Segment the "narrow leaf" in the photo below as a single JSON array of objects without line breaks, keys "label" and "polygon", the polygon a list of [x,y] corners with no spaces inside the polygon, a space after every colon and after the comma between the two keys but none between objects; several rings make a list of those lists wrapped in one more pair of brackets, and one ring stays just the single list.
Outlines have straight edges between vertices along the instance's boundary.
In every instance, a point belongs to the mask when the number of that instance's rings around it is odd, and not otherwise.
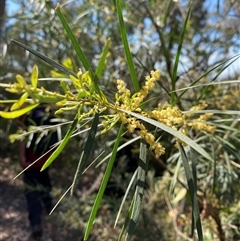
[{"label": "narrow leaf", "polygon": [[203,83],[196,85],[190,86],[178,89],[177,89],[173,92],[178,92],[180,91],[187,90],[200,87],[206,86],[221,85],[225,84],[229,85],[232,84],[236,84],[240,83],[240,80],[228,80],[226,81],[211,82],[209,83]]},{"label": "narrow leaf", "polygon": [[229,63],[222,68],[216,75],[212,80],[213,83],[218,77],[219,76],[221,75],[224,70],[225,70],[235,62],[240,56],[240,55],[238,55],[234,57],[230,59],[229,58]]},{"label": "narrow leaf", "polygon": [[74,178],[72,185],[71,191],[71,195],[72,195],[76,187],[78,180],[79,182],[79,177],[83,172],[86,167],[87,162],[91,153],[93,147],[99,121],[99,115],[100,114],[96,113],[90,130],[88,136],[84,149],[84,150],[81,155],[76,172]]},{"label": "narrow leaf", "polygon": [[134,200],[133,199],[129,208],[127,216],[125,220],[125,222],[120,233],[119,238],[118,236],[118,241],[121,241],[122,239],[122,237],[125,231],[127,226],[129,225],[130,219],[132,212]]},{"label": "narrow leaf", "polygon": [[113,149],[112,154],[108,163],[103,179],[96,198],[90,215],[86,229],[84,237],[84,240],[87,240],[89,236],[91,230],[98,210],[103,196],[105,190],[110,176],[111,174],[113,165],[116,157],[117,151],[121,138],[123,130],[123,123],[120,127],[117,138],[114,145]]},{"label": "narrow leaf", "polygon": [[[198,78],[193,82],[191,83],[189,87],[193,86],[197,83],[203,78],[213,71],[214,70],[218,68],[226,63],[231,60],[234,59],[235,62],[240,56],[240,54],[239,54],[235,56],[233,56],[233,57],[222,62],[218,64],[206,72]],[[177,99],[176,99],[174,104],[178,103],[178,102],[181,98],[188,90],[187,88],[186,90],[185,90],[179,95]]]},{"label": "narrow leaf", "polygon": [[[231,62],[226,65],[218,72],[214,78],[213,78],[211,83],[213,83],[218,77],[218,75],[219,77],[224,70],[225,70],[237,60],[235,59],[234,58]],[[199,102],[207,92],[208,88],[208,86],[205,86],[203,90],[202,90],[200,95],[197,99]],[[221,83],[222,81],[219,82],[218,80],[217,83]],[[228,80],[227,82],[229,82]]]},{"label": "narrow leaf", "polygon": [[129,183],[123,198],[117,214],[116,221],[115,219],[114,227],[116,227],[117,223],[119,218],[124,204],[126,200],[128,194],[132,186],[137,175],[137,173],[138,169],[137,168],[133,175]]},{"label": "narrow leaf", "polygon": [[68,36],[71,41],[73,46],[80,61],[83,65],[86,71],[88,71],[92,72],[92,70],[90,64],[87,59],[78,43],[78,42],[74,35],[65,18],[60,9],[61,8],[59,3],[58,2],[56,9],[55,9],[58,16]]},{"label": "narrow leaf", "polygon": [[138,167],[138,176],[137,181],[135,194],[134,195],[134,199],[132,211],[130,220],[129,225],[126,231],[127,232],[125,240],[128,241],[130,240],[134,232],[138,219],[140,214],[142,201],[145,184],[146,173],[147,159],[147,150],[146,143],[142,141],[140,145],[140,153]]},{"label": "narrow leaf", "polygon": [[73,46],[80,61],[83,65],[86,71],[90,71],[89,72],[94,84],[95,92],[101,96],[102,96],[102,94],[97,83],[96,79],[97,79],[94,73],[88,60],[87,59],[78,43],[78,42],[71,29],[68,23],[65,18],[60,9],[60,4],[58,3],[56,8],[56,12],[66,32],[68,36],[71,41],[72,45]]},{"label": "narrow leaf", "polygon": [[193,151],[191,147],[190,149],[190,154],[192,166],[192,171],[194,183],[194,186],[197,190],[197,171],[196,167],[197,163],[196,164],[197,155],[195,155],[194,150]]},{"label": "narrow leaf", "polygon": [[55,209],[56,209],[59,204],[69,191],[71,189],[72,185],[64,192],[64,193],[57,202],[52,209],[49,214],[50,216],[52,214]]},{"label": "narrow leaf", "polygon": [[67,86],[66,82],[62,81],[60,81],[60,84],[65,95],[67,93],[68,89],[68,84]]},{"label": "narrow leaf", "polygon": [[75,118],[71,126],[67,132],[61,143],[48,159],[44,164],[41,169],[41,171],[42,171],[48,167],[59,155],[67,144],[78,122],[78,113],[75,117]]},{"label": "narrow leaf", "polygon": [[[170,183],[169,193],[173,193],[175,186],[178,180],[178,176],[181,164],[181,161],[179,157],[177,163],[175,170],[174,168],[174,173],[171,179],[171,185]],[[174,155],[179,154],[177,153]],[[178,156],[180,155],[176,155]]]},{"label": "narrow leaf", "polygon": [[0,116],[6,119],[14,119],[19,117],[29,112],[33,109],[37,107],[40,104],[38,103],[36,104],[32,104],[25,107],[21,109],[14,111],[10,112],[0,111]]},{"label": "narrow leaf", "polygon": [[[173,69],[172,82],[172,91],[175,91],[176,87],[177,75],[178,66],[181,53],[182,45],[185,38],[184,38],[186,31],[187,26],[189,18],[190,18],[191,9],[192,5],[192,3],[191,1],[189,6],[186,18],[184,22],[184,24],[180,37],[178,45],[178,47],[175,60]],[[176,102],[175,101],[175,93],[172,93],[171,95],[172,99],[172,103]]]},{"label": "narrow leaf", "polygon": [[15,40],[12,40],[10,41],[16,44],[26,50],[27,50],[36,56],[49,64],[53,67],[57,69],[61,72],[69,76],[70,74],[76,76],[76,74],[53,60],[49,58],[45,55],[19,42]]},{"label": "narrow leaf", "polygon": [[126,58],[131,77],[132,82],[136,92],[140,91],[140,87],[138,82],[137,75],[135,70],[133,61],[129,46],[128,40],[127,38],[127,34],[123,18],[121,4],[120,5],[120,0],[116,0],[116,7],[119,21],[120,29],[122,37],[122,40],[124,48]]},{"label": "narrow leaf", "polygon": [[106,44],[104,48],[100,59],[98,65],[97,69],[95,73],[95,75],[98,77],[96,78],[100,78],[101,77],[105,66],[105,62],[108,52],[111,41],[112,40],[108,39]]},{"label": "narrow leaf", "polygon": [[230,115],[240,115],[240,111],[234,110],[198,110],[194,111],[183,111],[184,114],[203,114],[207,113],[220,114],[227,115],[225,114]]},{"label": "narrow leaf", "polygon": [[192,204],[193,212],[194,222],[196,226],[198,235],[199,241],[203,241],[202,227],[201,222],[200,216],[198,203],[197,198],[197,190],[194,183],[195,183],[193,176],[191,172],[187,157],[185,152],[184,149],[180,143],[178,143],[178,146],[181,154],[183,165],[185,172],[189,189],[190,196]]}]

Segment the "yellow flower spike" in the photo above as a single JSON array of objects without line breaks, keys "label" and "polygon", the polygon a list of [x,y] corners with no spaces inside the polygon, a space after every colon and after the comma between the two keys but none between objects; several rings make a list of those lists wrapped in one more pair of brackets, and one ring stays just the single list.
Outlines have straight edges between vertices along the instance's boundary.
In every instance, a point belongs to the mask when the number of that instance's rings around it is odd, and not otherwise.
[{"label": "yellow flower spike", "polygon": [[19,138],[20,134],[18,133],[16,134],[10,134],[9,137],[10,143],[14,143],[15,141],[21,139]]},{"label": "yellow flower spike", "polygon": [[[151,71],[150,75],[145,77],[146,81],[145,84],[140,91],[134,94],[131,98],[131,109],[133,112],[136,108],[140,107],[139,106],[147,96],[149,92],[149,90],[151,90],[154,88],[155,82],[159,80],[160,78],[160,70],[155,70],[157,71]],[[118,82],[118,85],[120,85],[120,82]],[[123,92],[124,92],[124,90],[120,90]],[[118,87],[121,88],[121,86]],[[118,92],[120,93],[119,90]]]},{"label": "yellow flower spike", "polygon": [[[190,108],[190,111],[194,111],[203,110],[209,105],[207,103],[203,101],[204,102],[202,102],[197,105]],[[188,117],[190,117],[196,114],[194,113],[189,113],[185,115]]]},{"label": "yellow flower spike", "polygon": [[26,81],[25,80],[22,76],[18,74],[17,76],[16,74],[16,79],[20,86],[22,86],[26,85]]},{"label": "yellow flower spike", "polygon": [[200,116],[197,120],[201,121],[205,121],[209,119],[213,114],[214,113],[206,113],[202,115],[200,115]]},{"label": "yellow flower spike", "polygon": [[159,143],[157,143],[156,147],[154,149],[155,154],[157,158],[164,154],[165,152],[165,148]]},{"label": "yellow flower spike", "polygon": [[117,87],[118,91],[115,96],[116,100],[117,100],[116,104],[117,106],[121,106],[122,105],[118,102],[123,102],[121,103],[129,105],[130,98],[131,94],[130,90],[126,88],[125,83],[123,80],[119,79],[117,81]]},{"label": "yellow flower spike", "polygon": [[144,86],[143,89],[149,90],[153,89],[155,82],[159,80],[160,78],[160,70],[155,70],[157,71],[151,71],[150,76],[146,76],[146,81]]},{"label": "yellow flower spike", "polygon": [[129,121],[128,120],[125,114],[126,113],[120,113],[118,114],[122,122],[125,124]]},{"label": "yellow flower spike", "polygon": [[31,82],[34,89],[37,88],[38,80],[38,68],[36,64],[35,66],[34,64],[32,73],[31,78]]},{"label": "yellow flower spike", "polygon": [[191,127],[192,127],[197,130],[202,131],[206,131],[213,134],[215,132],[216,126],[212,126],[207,124],[203,122],[201,122],[197,120],[194,120],[186,124]]}]

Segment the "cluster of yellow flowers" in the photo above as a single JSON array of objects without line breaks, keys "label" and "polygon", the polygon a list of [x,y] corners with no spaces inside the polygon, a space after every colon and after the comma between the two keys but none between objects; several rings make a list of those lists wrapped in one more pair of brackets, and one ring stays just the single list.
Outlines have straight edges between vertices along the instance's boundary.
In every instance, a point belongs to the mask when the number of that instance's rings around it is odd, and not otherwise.
[{"label": "cluster of yellow flowers", "polygon": [[[116,98],[115,109],[121,109],[140,112],[141,114],[145,114],[140,107],[143,101],[147,97],[149,90],[153,89],[155,82],[160,79],[160,70],[151,71],[150,76],[147,76],[145,84],[140,91],[135,94],[131,96],[130,90],[126,88],[124,80],[117,80],[117,87],[118,91],[115,96]],[[165,153],[165,149],[160,143],[155,141],[155,138],[153,134],[149,133],[143,123],[142,123],[134,117],[131,117],[126,114],[122,112],[118,112],[118,115],[122,122],[127,125],[127,128],[130,133],[132,133],[135,131],[149,144],[151,148],[155,153],[157,157],[158,157]]]},{"label": "cluster of yellow flowers", "polygon": [[116,100],[116,108],[120,108],[125,110],[138,111],[140,110],[139,107],[148,94],[149,90],[153,89],[155,82],[159,80],[160,78],[160,70],[155,70],[157,71],[151,71],[150,76],[146,76],[146,80],[145,84],[140,91],[131,96],[131,94],[130,90],[126,88],[125,83],[123,80],[117,80],[117,86],[118,92],[115,96]]},{"label": "cluster of yellow flowers", "polygon": [[149,144],[152,150],[154,150],[156,157],[158,157],[164,154],[165,153],[165,149],[160,143],[155,141],[155,138],[153,134],[149,133],[145,126],[138,120],[134,117],[128,117],[123,113],[119,113],[121,120],[124,124],[127,124],[127,128],[130,133],[132,133],[135,131]]},{"label": "cluster of yellow flowers", "polygon": [[[7,118],[15,118],[24,113],[23,111],[13,111],[18,108],[25,102],[29,96],[38,103],[42,102],[51,103],[55,103],[59,108],[55,114],[60,114],[68,110],[78,110],[78,120],[81,121],[97,113],[103,113],[107,110],[113,110],[114,113],[103,115],[104,119],[102,123],[105,128],[102,132],[103,133],[110,129],[120,120],[124,123],[131,134],[135,131],[147,142],[155,153],[157,157],[165,153],[165,148],[156,140],[154,135],[148,131],[142,121],[124,112],[123,111],[137,112],[146,117],[153,119],[181,132],[186,135],[188,134],[188,128],[193,128],[199,130],[204,130],[213,133],[216,127],[205,123],[212,115],[212,113],[201,114],[197,119],[195,117],[197,113],[191,113],[185,114],[178,108],[167,103],[163,104],[159,104],[157,108],[152,110],[144,110],[144,101],[148,95],[150,90],[154,89],[155,83],[161,78],[160,70],[151,71],[149,76],[146,76],[146,81],[140,91],[132,95],[130,91],[123,80],[117,80],[117,92],[115,95],[116,100],[115,103],[110,103],[101,91],[95,92],[94,85],[89,72],[83,73],[80,69],[76,77],[71,75],[69,76],[75,88],[74,94],[64,81],[61,85],[65,94],[60,94],[53,92],[47,91],[43,88],[38,88],[38,70],[36,65],[33,69],[30,86],[21,76],[17,75],[17,83],[13,84],[1,84],[0,87],[4,87],[10,92],[22,94],[22,96],[11,108],[11,112],[0,112],[0,116]],[[208,105],[203,102],[191,108],[191,111],[204,110]],[[72,64],[68,60],[67,64]],[[31,108],[35,108],[34,104]]]},{"label": "cluster of yellow flowers", "polygon": [[[185,128],[187,126],[192,127],[197,130],[202,130],[206,131],[210,133],[214,133],[216,128],[216,126],[211,126],[213,125],[206,124],[206,121],[214,114],[212,113],[206,113],[199,116],[200,117],[190,120],[186,120],[185,124]],[[202,102],[197,105],[192,107],[190,110],[193,111],[201,110],[205,109],[208,105],[206,102]],[[192,117],[193,117],[197,114],[192,113],[188,113],[184,115],[189,118]]]},{"label": "cluster of yellow flowers", "polygon": [[[201,115],[197,118],[189,120],[197,114],[192,113],[188,114],[184,114],[178,107],[169,105],[168,103],[163,104],[159,104],[158,108],[150,111],[145,111],[141,108],[144,100],[147,96],[150,90],[154,88],[154,83],[160,79],[160,70],[152,71],[149,77],[147,75],[145,84],[140,91],[131,96],[130,90],[126,88],[125,82],[122,80],[117,80],[117,87],[118,91],[115,96],[116,97],[115,110],[127,110],[135,112],[138,112],[142,115],[158,121],[172,128],[181,132],[186,135],[189,127],[199,130],[204,130],[213,133],[215,130],[215,126],[212,126],[205,123],[212,115],[212,113],[208,113]],[[125,113],[118,111],[118,117],[126,125],[129,132],[132,133],[135,131],[149,144],[151,148],[155,153],[157,157],[161,156],[165,151],[164,147],[160,143],[156,141],[154,135],[149,132],[141,121]],[[207,106],[206,102],[202,102],[197,105],[192,107],[190,111],[204,110]]]},{"label": "cluster of yellow flowers", "polygon": [[166,125],[175,129],[176,129],[176,126],[174,125],[183,125],[184,123],[184,116],[182,112],[179,108],[175,107],[172,107],[170,104],[166,103],[163,105],[159,105],[158,108],[152,111],[150,111],[146,112],[146,115],[150,118],[154,119]]},{"label": "cluster of yellow flowers", "polygon": [[190,127],[192,127],[196,129],[201,131],[202,130],[206,131],[213,134],[215,132],[216,126],[213,126],[205,123],[204,120],[206,120],[210,118],[213,114],[211,113],[207,113],[200,116],[200,117],[191,121],[187,122],[187,125]]},{"label": "cluster of yellow flowers", "polygon": [[[205,108],[209,105],[204,101],[200,102],[199,104],[192,107],[191,107],[190,111],[194,111],[206,109]],[[191,114],[186,114],[189,115],[193,115]]]},{"label": "cluster of yellow flowers", "polygon": [[119,107],[123,109],[128,110],[130,109],[130,101],[131,93],[129,89],[127,89],[125,85],[126,85],[124,81],[119,79],[118,81],[117,79],[117,87],[118,91],[115,95],[116,101],[115,105],[117,106],[115,107]]},{"label": "cluster of yellow flowers", "polygon": [[[117,87],[118,91],[115,96],[116,98],[115,109],[121,109],[140,112],[142,115],[148,116],[140,107],[143,101],[147,96],[150,90],[153,89],[155,82],[160,79],[160,70],[151,71],[150,76],[147,76],[145,84],[140,91],[131,96],[130,90],[126,88],[124,80],[117,80]],[[122,112],[118,112],[118,115],[122,122],[127,125],[127,128],[130,133],[132,133],[135,131],[149,144],[151,148],[155,153],[157,157],[158,157],[165,153],[165,148],[158,142],[156,142],[154,135],[148,132],[146,128],[143,123],[142,123],[134,117],[129,116]]]},{"label": "cluster of yellow flowers", "polygon": [[152,90],[154,88],[155,82],[159,80],[160,78],[160,70],[155,70],[157,71],[151,71],[150,76],[146,76],[146,80],[145,84],[140,91],[135,94],[131,97],[131,110],[134,110],[139,107],[139,106],[142,102],[147,96],[149,92],[149,90]]}]

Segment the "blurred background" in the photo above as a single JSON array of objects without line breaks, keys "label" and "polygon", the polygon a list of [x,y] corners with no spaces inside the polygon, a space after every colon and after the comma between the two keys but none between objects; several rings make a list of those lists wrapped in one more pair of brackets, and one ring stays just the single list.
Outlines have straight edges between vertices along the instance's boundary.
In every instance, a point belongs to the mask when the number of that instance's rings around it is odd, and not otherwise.
[{"label": "blurred background", "polygon": [[[39,66],[40,86],[53,91],[60,91],[59,81],[48,81],[43,79],[49,77],[65,77],[51,67],[27,51],[12,43],[12,38],[42,53],[76,72],[83,67],[77,57],[55,11],[57,1],[43,0],[0,0],[0,82],[5,83],[14,82],[17,73],[29,79],[34,63]],[[191,17],[186,29],[178,70],[177,89],[189,86],[202,75],[200,85],[215,81],[239,80],[240,72],[240,58],[232,58],[240,53],[240,2],[236,0],[205,0],[193,1]],[[239,182],[240,172],[240,135],[239,116],[228,116],[216,115],[213,120],[220,129],[213,141],[206,133],[194,133],[194,138],[204,137],[204,147],[209,153],[214,154],[215,164],[210,164],[200,157],[197,161],[198,183],[202,192],[202,208],[206,213],[203,219],[204,240],[236,241],[240,239],[240,186]],[[152,69],[161,69],[161,80],[150,95],[159,97],[150,102],[149,107],[168,101],[171,89],[174,60],[177,52],[179,39],[190,1],[149,0],[123,1],[123,12],[130,45],[139,82],[141,86]],[[191,227],[190,220],[190,204],[185,192],[179,183],[172,184],[177,178],[184,179],[184,171],[177,156],[172,137],[167,135],[162,138],[167,151],[161,159],[151,158],[147,179],[147,186],[144,196],[143,210],[133,240],[145,241],[192,240],[188,236]],[[64,0],[60,1],[63,12],[87,58],[95,70],[107,39],[112,38],[103,76],[99,81],[101,87],[113,100],[116,90],[116,80],[120,78],[126,81],[128,89],[133,89],[124,53],[114,0],[103,1]],[[26,205],[22,192],[21,175],[18,179],[12,180],[21,170],[19,163],[18,143],[10,143],[9,135],[17,131],[17,121],[8,121],[0,118],[0,127],[1,199],[0,211],[1,221],[0,237],[2,241],[28,240],[28,221],[25,209]],[[81,240],[107,161],[100,165],[94,164],[83,176],[74,195],[65,197],[50,217],[46,216],[45,234],[47,238],[60,241],[71,240]],[[114,223],[122,198],[137,165],[139,143],[136,141],[118,154],[116,163],[97,218],[90,240],[117,240],[132,197],[127,200],[116,229]],[[240,111],[240,89],[238,84],[210,85],[202,96],[204,86],[189,90],[179,103],[181,110],[187,110],[202,97],[211,109]],[[55,204],[71,184],[87,134],[83,133],[73,138],[61,155],[60,159],[51,166],[51,173],[54,188],[53,193]],[[116,136],[117,130],[113,129],[97,138],[92,160],[105,150],[103,157],[111,152],[112,142]],[[1,89],[0,100],[6,100],[15,96]],[[63,117],[70,120],[74,114],[69,113]],[[126,142],[136,136],[129,135],[122,142]],[[62,134],[66,132],[68,125],[62,127]],[[225,60],[225,65],[213,68]],[[0,111],[7,107],[0,103]],[[226,136],[228,130],[233,132]],[[204,74],[212,69],[209,75]],[[214,183],[214,192],[211,191]]]}]

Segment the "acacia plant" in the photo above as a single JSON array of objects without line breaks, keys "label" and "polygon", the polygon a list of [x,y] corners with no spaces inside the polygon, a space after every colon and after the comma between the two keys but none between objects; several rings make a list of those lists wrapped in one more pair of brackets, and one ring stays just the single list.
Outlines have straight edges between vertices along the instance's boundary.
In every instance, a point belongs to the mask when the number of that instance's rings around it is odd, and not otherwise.
[{"label": "acacia plant", "polygon": [[[141,86],[129,46],[127,30],[124,21],[122,7],[119,0],[117,0],[115,5],[127,67],[125,71],[129,73],[133,90],[127,86],[126,81],[120,78],[115,80],[115,92],[112,97],[101,85],[101,79],[108,65],[108,56],[111,43],[111,35],[103,49],[99,60],[96,69],[93,69],[90,62],[84,53],[62,12],[59,3],[55,10],[78,58],[84,68],[74,71],[77,67],[66,63],[62,64],[56,62],[52,59],[28,46],[15,40],[11,42],[28,51],[47,63],[58,71],[52,71],[52,77],[61,79],[59,91],[52,91],[41,86],[38,75],[38,67],[34,64],[30,82],[20,75],[16,75],[16,83],[0,83],[0,87],[11,93],[20,95],[19,99],[2,100],[1,103],[6,104],[6,109],[0,112],[0,116],[7,119],[14,119],[27,113],[42,103],[49,103],[55,105],[56,109],[55,114],[61,118],[66,113],[70,111],[74,116],[67,133],[42,168],[42,171],[49,166],[62,151],[79,127],[84,129],[87,124],[91,124],[91,128],[86,128],[88,135],[83,152],[81,153],[77,169],[70,189],[72,194],[79,180],[89,164],[89,159],[97,133],[103,135],[113,129],[118,132],[111,152],[103,161],[109,160],[87,224],[84,239],[88,239],[110,176],[118,150],[122,148],[120,141],[127,134],[136,134],[140,140],[138,168],[132,178],[136,180],[135,190],[122,231],[119,235],[120,240],[125,233],[125,240],[130,240],[133,234],[140,214],[143,198],[148,167],[148,158],[152,152],[157,159],[165,154],[167,146],[165,136],[170,137],[172,147],[167,161],[174,166],[177,160],[177,166],[183,165],[185,180],[179,178],[179,169],[173,169],[171,189],[177,186],[176,181],[185,191],[178,200],[189,195],[192,209],[192,224],[188,223],[191,228],[191,237],[196,236],[195,228],[200,241],[204,239],[204,233],[201,222],[202,214],[199,207],[207,213],[208,209],[204,205],[206,195],[214,197],[215,184],[218,163],[211,148],[215,148],[219,151],[214,154],[222,153],[233,159],[232,163],[238,165],[235,161],[240,159],[236,154],[237,136],[240,132],[236,119],[240,114],[238,109],[222,109],[214,109],[215,107],[207,97],[211,87],[216,85],[219,87],[239,84],[239,80],[216,82],[219,72],[215,75],[213,83],[203,83],[207,76],[219,68],[221,72],[240,57],[238,55],[226,60],[209,69],[187,86],[177,89],[178,68],[186,33],[190,31],[188,25],[191,14],[191,4],[189,5],[183,26],[180,32],[180,36],[176,42],[178,46],[175,57],[164,54],[165,58],[174,58],[173,67],[169,67],[167,70],[171,80],[171,90],[160,96],[166,101],[162,102],[158,94],[154,95],[157,83],[161,83],[161,69],[152,70],[145,78],[144,82]],[[197,176],[202,173],[197,162],[208,162],[208,170],[212,176],[212,192],[211,196],[202,186],[202,177]],[[217,216],[212,215],[218,226],[218,236],[220,240],[225,240],[225,235]],[[187,93],[195,94],[196,88],[199,92],[194,103],[190,103],[184,99]],[[220,125],[218,114],[227,119],[229,115],[233,116],[230,120],[233,125]],[[12,140],[27,138],[28,133],[19,133],[11,136]],[[227,139],[231,134],[235,144],[229,143]],[[239,98],[239,90],[237,86],[233,93]],[[225,129],[229,131],[228,136],[221,137]],[[128,194],[127,189],[122,203],[124,203]],[[132,179],[128,185],[132,185]],[[28,104],[22,108],[24,103]],[[206,139],[210,144],[206,144]]]}]

